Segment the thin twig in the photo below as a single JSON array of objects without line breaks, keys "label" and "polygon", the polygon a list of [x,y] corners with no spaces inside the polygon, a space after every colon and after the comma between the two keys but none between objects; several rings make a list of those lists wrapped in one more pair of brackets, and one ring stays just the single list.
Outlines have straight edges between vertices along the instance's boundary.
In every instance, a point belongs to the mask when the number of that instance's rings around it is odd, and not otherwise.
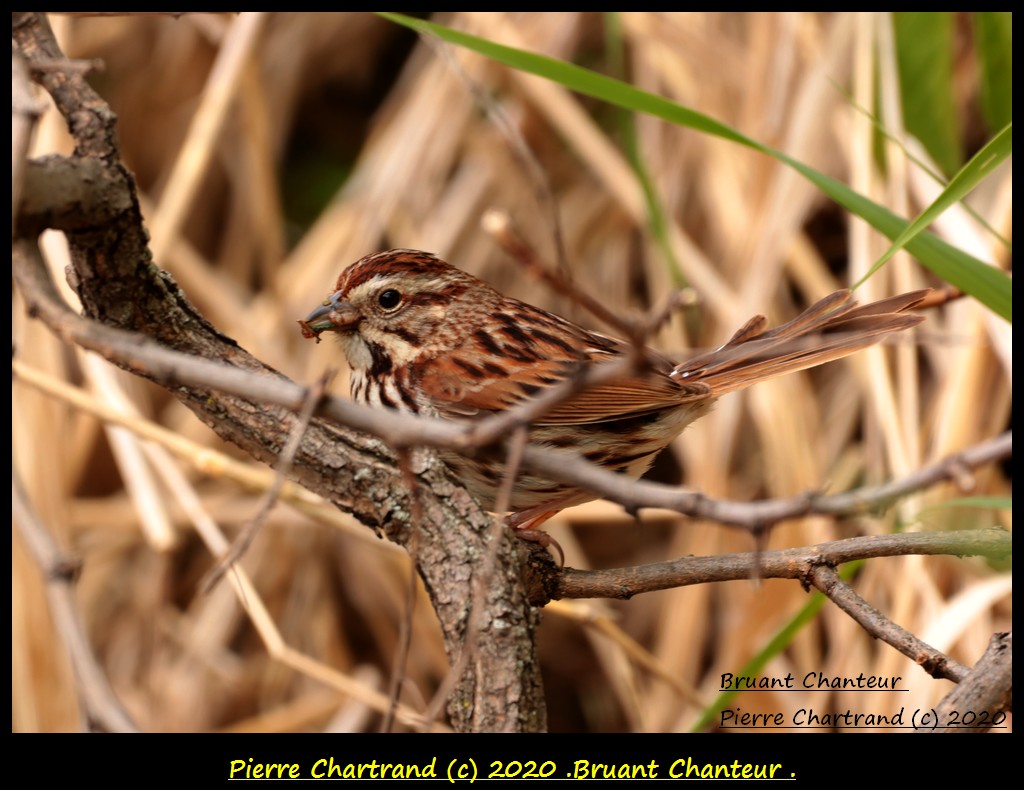
[{"label": "thin twig", "polygon": [[579,366],[560,381],[546,388],[538,394],[510,408],[498,412],[474,423],[467,424],[465,428],[466,448],[481,448],[486,447],[508,436],[517,428],[527,425],[578,393],[606,382],[633,374],[636,370],[635,360],[627,355],[605,363]]},{"label": "thin twig", "polygon": [[16,225],[21,203],[22,189],[29,148],[36,123],[44,111],[46,105],[37,99],[33,94],[29,78],[29,71],[24,58],[16,48],[12,48],[12,234]]},{"label": "thin twig", "polygon": [[239,561],[247,550],[276,503],[293,463],[301,441],[325,392],[336,371],[328,370],[309,388],[276,464],[273,483],[265,492],[258,505],[256,513],[240,533],[228,551],[201,580],[198,588],[204,593],[209,593],[229,567]]},{"label": "thin twig", "polygon": [[925,643],[895,623],[869,604],[841,579],[833,566],[819,564],[814,567],[808,578],[817,588],[860,625],[871,636],[884,641],[911,659],[932,676],[959,682],[968,674],[968,668]]},{"label": "thin twig", "polygon": [[[400,620],[399,639],[393,660],[389,694],[390,704],[381,724],[380,732],[387,733],[392,730],[396,712],[398,708],[401,689],[406,677],[406,668],[411,642],[413,617],[417,595],[417,577],[415,572],[423,511],[419,481],[411,466],[410,450],[404,448],[398,452],[398,465],[402,478],[410,493],[411,509],[410,527],[412,531],[407,547],[413,571],[408,574],[406,593],[406,603],[404,615]],[[426,721],[434,721],[431,717]]]},{"label": "thin twig", "polygon": [[535,250],[524,241],[513,229],[507,215],[503,212],[493,210],[487,212],[482,219],[482,225],[512,257],[532,274],[541,280],[554,291],[568,298],[582,307],[608,326],[612,327],[635,344],[642,346],[643,341],[638,335],[638,327],[633,323],[620,317],[602,303],[575,286],[568,278],[544,265]]},{"label": "thin twig", "polygon": [[888,535],[855,537],[806,547],[755,553],[738,553],[705,557],[685,557],[670,561],[623,568],[595,570],[564,569],[559,576],[554,598],[631,598],[637,594],[710,582],[750,580],[756,556],[761,579],[775,578],[805,580],[816,565],[836,565],[860,559],[912,555],[982,556],[993,559],[1006,558],[1012,554],[1012,534],[1003,529],[986,529],[950,532],[903,533]]},{"label": "thin twig", "polygon": [[32,66],[33,76],[44,73],[75,73],[81,75],[86,75],[97,72],[102,73],[105,69],[105,62],[100,59],[90,59],[86,60],[78,59],[62,59],[49,60],[39,59],[33,61]]},{"label": "thin twig", "polygon": [[522,165],[529,178],[538,201],[541,205],[541,213],[549,218],[552,236],[560,271],[568,276],[569,268],[558,204],[544,169],[502,105],[463,69],[452,53],[452,47],[430,36],[422,36],[422,40],[436,52],[463,82],[478,105],[483,108],[488,118],[508,144],[513,155]]},{"label": "thin twig", "polygon": [[118,700],[93,652],[71,588],[79,564],[65,557],[39,519],[15,470],[18,466],[12,461],[12,514],[14,523],[45,580],[47,596],[57,632],[62,636],[78,681],[78,689],[85,714],[90,724],[109,732],[138,732],[138,729]]},{"label": "thin twig", "polygon": [[646,507],[665,508],[694,518],[705,519],[749,530],[790,519],[812,515],[851,516],[881,510],[906,495],[944,481],[956,481],[958,469],[972,469],[1012,456],[1012,431],[999,435],[891,482],[832,495],[813,492],[788,498],[748,501],[713,499],[702,494],[640,480],[633,481],[586,463],[531,445],[525,450],[524,465],[559,482],[572,484],[598,493],[632,511]]}]

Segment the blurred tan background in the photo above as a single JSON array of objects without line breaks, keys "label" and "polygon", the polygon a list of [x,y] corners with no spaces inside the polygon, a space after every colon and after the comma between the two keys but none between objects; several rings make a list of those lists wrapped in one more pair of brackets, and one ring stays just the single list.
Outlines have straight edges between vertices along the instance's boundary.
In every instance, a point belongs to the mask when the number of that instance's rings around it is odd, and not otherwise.
[{"label": "blurred tan background", "polygon": [[[584,322],[591,320],[525,275],[479,225],[485,211],[500,209],[552,266],[557,262],[550,211],[514,146],[525,142],[556,201],[575,282],[622,315],[639,315],[685,283],[697,301],[664,327],[655,345],[674,354],[719,344],[755,312],[776,322],[864,273],[889,244],[776,161],[716,138],[637,116],[637,147],[669,222],[664,244],[653,236],[640,185],[628,161],[619,111],[445,45],[430,45],[373,14],[278,14],[51,18],[68,57],[103,60],[91,81],[119,116],[122,152],[143,193],[154,254],[213,325],[292,378],[309,383],[327,366],[345,366],[334,343],[304,343],[295,322],[329,292],[342,267],[370,252],[395,246],[429,250],[516,296]],[[278,505],[242,563],[253,586],[242,600],[223,582],[209,595],[197,591],[218,540],[231,539],[253,514],[269,474],[221,443],[170,395],[58,343],[13,295],[12,330],[19,361],[86,394],[84,408],[14,380],[12,457],[44,521],[66,550],[83,561],[76,592],[91,643],[119,698],[144,730],[373,731],[391,670],[409,565],[404,554],[306,493],[291,491]],[[903,136],[888,15],[627,13],[611,31],[602,15],[465,13],[434,20],[615,75],[618,46],[629,82],[703,112],[838,178],[901,215],[912,216],[937,190],[897,146],[881,142],[858,106],[876,108],[890,133]],[[745,499],[842,490],[895,478],[1004,430],[1010,419],[1009,328],[969,299],[932,312],[916,337],[728,398],[666,451],[652,475],[714,496]],[[727,583],[645,595],[627,602],[563,602],[549,606],[539,635],[552,731],[682,731],[713,701],[721,672],[736,672],[809,601],[797,583]],[[908,630],[969,665],[978,660],[992,632],[1011,624],[1011,572],[974,559],[909,557],[868,561],[854,583],[861,595]],[[12,730],[65,732],[83,726],[63,640],[50,621],[40,576],[16,535],[12,542]],[[600,501],[565,512],[549,526],[573,567],[611,567],[754,548],[749,538],[722,527],[650,512],[634,523],[618,506]],[[763,674],[902,675],[912,690],[898,704],[928,707],[950,690],[828,606],[770,662]],[[911,497],[874,519],[789,521],[771,532],[768,548],[801,546],[860,533],[1012,525],[1009,511],[930,507],[961,492],[941,486]],[[435,619],[421,594],[402,702],[422,709],[448,669]],[[748,712],[814,708],[889,710],[893,695],[744,695],[736,703]],[[957,39],[958,116],[967,153],[990,136],[978,112],[978,82],[968,49]],[[1011,235],[1012,172],[1007,166],[971,195],[972,207],[998,231]],[[934,230],[953,244],[997,263],[1007,253],[958,206]],[[900,254],[858,293],[863,300],[936,283],[911,258]],[[88,404],[100,404],[166,430],[147,440],[96,419]],[[51,111],[40,122],[34,152],[69,151],[61,119]],[[1009,496],[1009,467],[980,470],[972,494]],[[58,280],[66,253],[56,236],[45,245]],[[496,125],[492,103],[513,132]],[[348,392],[344,370],[334,389]]]}]

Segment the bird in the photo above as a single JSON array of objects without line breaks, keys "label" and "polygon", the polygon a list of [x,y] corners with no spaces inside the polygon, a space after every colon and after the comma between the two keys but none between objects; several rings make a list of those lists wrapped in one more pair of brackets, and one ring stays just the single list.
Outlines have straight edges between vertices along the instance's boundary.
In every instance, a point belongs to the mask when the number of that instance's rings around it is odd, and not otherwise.
[{"label": "bird", "polygon": [[[356,402],[433,418],[473,421],[514,409],[593,366],[610,363],[630,353],[631,343],[588,329],[555,314],[503,294],[476,277],[425,251],[393,249],[365,256],[342,271],[331,294],[299,323],[304,337],[318,340],[323,332],[335,332],[351,369],[351,396]],[[707,413],[720,396],[764,380],[838,359],[919,324],[924,318],[909,312],[930,293],[926,288],[858,306],[849,290],[835,291],[790,321],[770,330],[763,315],[749,319],[724,345],[678,363],[650,349],[644,349],[646,365],[574,393],[533,418],[528,434],[529,442],[581,457],[606,469],[637,479],[648,470],[657,455],[693,421]],[[538,526],[564,508],[599,498],[589,491],[526,471],[516,475],[505,521],[521,537],[560,549]],[[442,461],[485,510],[492,510],[505,473],[504,463],[492,456],[462,454],[441,449]]]}]

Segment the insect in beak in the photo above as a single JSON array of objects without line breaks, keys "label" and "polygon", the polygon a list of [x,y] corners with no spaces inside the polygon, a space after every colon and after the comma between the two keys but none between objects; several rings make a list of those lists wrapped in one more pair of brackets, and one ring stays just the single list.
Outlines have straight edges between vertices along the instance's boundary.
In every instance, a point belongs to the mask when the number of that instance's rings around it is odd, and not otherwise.
[{"label": "insect in beak", "polygon": [[320,333],[327,331],[344,331],[357,325],[361,317],[352,305],[343,299],[340,291],[333,294],[303,320],[298,321],[305,339],[314,339],[320,343]]}]

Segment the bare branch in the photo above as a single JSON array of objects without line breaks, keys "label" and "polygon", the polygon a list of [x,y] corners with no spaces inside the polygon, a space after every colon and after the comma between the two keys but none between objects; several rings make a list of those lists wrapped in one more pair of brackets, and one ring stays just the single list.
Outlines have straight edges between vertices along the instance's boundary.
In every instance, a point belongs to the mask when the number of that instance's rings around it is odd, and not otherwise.
[{"label": "bare branch", "polygon": [[45,527],[41,524],[16,473],[12,473],[12,514],[14,522],[45,579],[48,600],[57,631],[63,639],[79,683],[81,701],[88,721],[102,730],[110,732],[138,732],[137,728],[118,700],[92,650],[74,598],[72,586],[76,573],[77,564],[63,555]]},{"label": "bare branch", "polygon": [[16,225],[23,189],[26,158],[35,124],[44,107],[33,95],[29,80],[28,70],[22,56],[16,49],[12,49],[12,234]]},{"label": "bare branch", "polygon": [[998,436],[890,483],[829,496],[814,492],[791,498],[751,502],[712,499],[700,493],[685,491],[645,481],[631,481],[598,468],[534,446],[527,447],[524,456],[524,465],[561,482],[570,483],[599,493],[633,512],[644,507],[666,508],[695,518],[706,519],[751,530],[781,521],[813,514],[839,516],[863,514],[889,506],[900,497],[942,481],[955,480],[960,469],[972,469],[1012,456],[1012,431]]},{"label": "bare branch", "polygon": [[284,448],[275,467],[274,482],[265,492],[259,504],[255,515],[243,529],[228,551],[206,575],[199,585],[200,589],[208,593],[229,567],[239,560],[247,550],[277,501],[288,472],[292,466],[302,438],[308,427],[318,403],[322,398],[335,372],[329,370],[308,390],[305,400],[295,420]]},{"label": "bare branch", "polygon": [[[389,706],[381,724],[380,731],[384,733],[391,732],[397,714],[402,686],[406,677],[406,666],[411,645],[413,617],[416,599],[417,586],[415,574],[410,573],[407,580],[404,615],[401,619],[398,645],[393,659],[389,695]],[[399,451],[398,456],[399,471],[411,497],[410,538],[407,548],[414,567],[417,561],[420,530],[423,516],[422,497],[419,483],[412,469],[411,453],[408,449]],[[427,717],[426,720],[432,722],[435,717]],[[467,633],[464,642],[471,637]],[[462,676],[460,671],[456,677]]]},{"label": "bare branch", "polygon": [[620,333],[638,348],[642,348],[644,339],[641,335],[642,329],[635,323],[620,317],[609,309],[601,302],[577,287],[564,276],[550,269],[543,264],[536,252],[518,235],[514,232],[507,216],[499,211],[491,211],[484,216],[483,223],[484,227],[512,257],[534,276],[540,279],[554,291],[568,298],[585,309],[597,318]]},{"label": "bare branch", "polygon": [[860,559],[918,554],[978,555],[993,558],[1008,557],[1012,552],[1012,535],[1004,530],[987,529],[955,532],[909,533],[851,538],[814,546],[775,551],[681,558],[676,560],[627,568],[585,571],[566,568],[561,574],[553,598],[629,598],[640,593],[703,583],[751,579],[757,557],[760,578],[808,579],[813,568],[819,565],[836,565]]},{"label": "bare branch", "polygon": [[841,579],[833,567],[818,564],[812,571],[809,578],[816,587],[874,637],[882,640],[913,660],[932,676],[958,682],[966,676],[968,668],[928,645],[889,619],[869,604]]},{"label": "bare branch", "polygon": [[961,681],[942,701],[936,709],[936,728],[942,732],[976,732],[993,728],[1005,728],[1006,714],[1012,711],[1012,632],[994,634],[986,651],[978,662]]}]

